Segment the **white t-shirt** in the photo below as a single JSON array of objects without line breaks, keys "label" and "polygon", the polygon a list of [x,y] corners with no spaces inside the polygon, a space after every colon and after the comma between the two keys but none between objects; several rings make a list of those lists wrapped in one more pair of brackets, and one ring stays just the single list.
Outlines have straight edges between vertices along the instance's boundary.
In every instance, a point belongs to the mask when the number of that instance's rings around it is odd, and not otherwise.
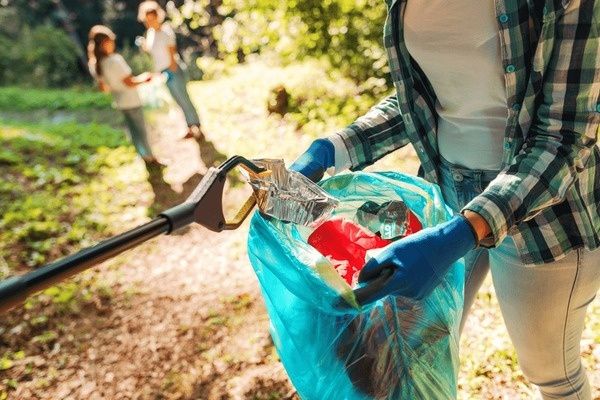
[{"label": "white t-shirt", "polygon": [[171,63],[169,48],[176,46],[176,39],[174,31],[167,23],[163,23],[158,31],[151,28],[147,30],[146,37],[145,47],[153,59],[154,71],[159,72],[163,71],[169,67]]},{"label": "white t-shirt", "polygon": [[114,53],[102,60],[101,65],[102,74],[101,79],[109,86],[114,102],[115,109],[128,109],[141,107],[142,103],[136,88],[127,86],[122,80],[132,74],[131,69],[121,55]]},{"label": "white t-shirt", "polygon": [[404,16],[404,35],[406,46],[429,80],[437,97],[436,109],[439,115],[437,136],[439,152],[446,159],[452,163],[471,169],[497,170],[501,169],[503,139],[508,113],[503,70],[500,49],[499,31],[493,0],[408,0]]}]

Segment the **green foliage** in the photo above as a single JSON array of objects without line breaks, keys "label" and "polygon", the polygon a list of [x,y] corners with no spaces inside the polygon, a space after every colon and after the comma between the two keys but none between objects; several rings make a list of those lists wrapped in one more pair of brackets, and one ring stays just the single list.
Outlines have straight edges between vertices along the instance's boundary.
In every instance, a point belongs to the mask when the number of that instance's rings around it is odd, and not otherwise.
[{"label": "green foliage", "polygon": [[[237,50],[241,49],[245,54],[272,49],[285,59],[292,61],[310,57],[323,58],[346,75],[359,82],[364,82],[370,77],[383,78],[387,79],[388,72],[382,42],[382,33],[386,10],[383,2],[379,0],[329,0],[287,1],[281,2],[274,0],[225,0],[222,7],[232,15],[225,19],[222,24],[215,27],[215,34],[222,52],[232,57],[238,57]],[[200,8],[199,13],[206,13]]]},{"label": "green foliage", "polygon": [[[172,23],[177,27],[179,49],[188,63],[191,79],[201,79],[203,72],[197,60],[198,56],[225,60],[229,65],[241,62],[251,53],[273,52],[287,62],[313,58],[323,59],[357,82],[363,82],[372,77],[388,79],[388,71],[382,46],[382,29],[385,16],[385,4],[380,0],[287,0],[200,0],[194,1],[177,0],[170,2],[160,2],[167,10]],[[86,74],[77,65],[75,48],[86,42],[87,30],[96,23],[105,23],[117,33],[117,43],[136,73],[149,69],[148,57],[133,47],[134,37],[143,33],[143,27],[136,19],[136,12],[139,1],[121,0],[78,2],[74,0],[61,0],[69,13],[65,15],[53,0],[7,0],[8,7],[0,11],[0,53],[4,56],[0,61],[0,84],[27,83],[34,85],[66,85],[74,79],[82,79]],[[70,38],[62,31],[65,26],[77,32],[74,38]],[[10,18],[9,13],[18,10],[18,17]],[[48,24],[62,29],[51,28]]]},{"label": "green foliage", "polygon": [[125,59],[131,68],[134,75],[153,70],[152,60],[149,54],[137,48],[126,45],[120,52],[120,53]]},{"label": "green foliage", "polygon": [[[138,6],[134,0],[127,1],[111,0],[89,0],[85,1],[75,0],[3,0],[1,4],[16,11],[24,23],[30,26],[36,26],[47,24],[59,27],[67,26],[75,33],[75,40],[85,43],[89,29],[94,25],[104,22],[113,22],[114,16],[109,14],[112,9],[117,10],[122,14],[130,14],[126,12]],[[130,28],[135,25],[135,16],[127,15],[124,22]],[[120,28],[117,33],[121,33]],[[126,7],[128,2],[130,6]]]},{"label": "green foliage", "polygon": [[[352,1],[348,0],[326,1],[313,1],[290,2],[288,13],[299,17],[303,23],[301,30],[296,39],[298,53],[313,56],[322,56],[327,58],[333,66],[340,69],[344,74],[353,78],[360,82],[366,81],[370,76],[387,77],[387,70],[385,56],[382,46],[382,32],[385,15],[385,5],[379,0],[372,0]],[[288,54],[293,57],[295,49],[291,49]]]},{"label": "green foliage", "polygon": [[69,36],[61,30],[48,25],[41,25],[32,29],[25,26],[13,37],[0,33],[0,53],[3,59],[0,63],[0,84],[5,85],[16,84],[41,87],[50,86],[63,86],[70,85],[80,79],[77,50]]},{"label": "green foliage", "polygon": [[0,371],[7,370],[13,367],[14,365],[14,361],[19,361],[24,359],[25,355],[24,351],[20,350],[20,351],[13,352],[9,351],[5,353],[4,354],[0,359]]},{"label": "green foliage", "polygon": [[0,36],[11,38],[16,38],[21,30],[23,25],[22,16],[15,7],[0,7]]},{"label": "green foliage", "polygon": [[50,26],[40,26],[31,30],[25,29],[22,34],[22,45],[21,62],[24,63],[23,68],[23,74],[37,85],[50,86],[64,86],[71,85],[78,74],[78,66],[77,49],[69,37],[62,31]]},{"label": "green foliage", "polygon": [[[39,110],[43,109],[48,111],[65,110],[100,109],[110,108],[111,102],[111,98],[107,94],[85,88],[57,89],[39,89],[16,87],[0,87],[0,110],[23,111]],[[3,157],[1,149],[0,151],[0,163]]]},{"label": "green foliage", "polygon": [[5,356],[5,357],[0,358],[0,371],[2,370],[6,370],[12,368],[13,364],[13,361],[9,358]]},{"label": "green foliage", "polygon": [[[131,199],[112,199],[111,188],[119,189],[128,184],[122,181],[119,170],[136,159],[135,152],[128,144],[122,131],[104,125],[67,123],[51,125],[20,124],[4,122],[0,128],[0,146],[4,151],[5,156],[0,155],[3,173],[0,179],[0,251],[11,268],[34,267],[82,246],[91,243],[106,232],[112,215],[119,212]],[[65,291],[54,302],[62,303]],[[128,179],[132,181],[141,177],[135,173]]]},{"label": "green foliage", "polygon": [[305,86],[294,88],[292,92],[289,111],[291,118],[297,122],[299,127],[304,127],[305,130],[312,131],[311,126],[317,126],[335,121],[335,125],[342,126],[348,125],[355,120],[357,116],[364,114],[373,105],[376,100],[371,93],[365,93],[357,90],[353,93],[337,93],[333,90],[329,90],[328,85],[321,83],[315,86],[309,83]]},{"label": "green foliage", "polygon": [[284,85],[290,96],[287,118],[292,119],[302,131],[312,136],[321,136],[333,126],[339,128],[347,125],[366,112],[381,98],[387,93],[387,88],[383,79],[372,78],[360,85],[342,74],[339,70],[327,68],[327,63],[306,62],[301,66],[289,66],[290,74]]},{"label": "green foliage", "polygon": [[58,333],[54,331],[48,330],[50,331],[44,331],[43,333],[32,338],[32,343],[34,343],[42,345],[48,345],[52,343],[57,340],[58,336]]}]

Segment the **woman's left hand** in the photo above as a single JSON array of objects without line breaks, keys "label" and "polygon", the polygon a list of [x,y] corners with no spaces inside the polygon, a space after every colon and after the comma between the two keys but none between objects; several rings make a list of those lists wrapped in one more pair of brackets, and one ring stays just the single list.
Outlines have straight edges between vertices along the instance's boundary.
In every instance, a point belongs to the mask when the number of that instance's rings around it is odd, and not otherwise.
[{"label": "woman's left hand", "polygon": [[313,141],[307,150],[291,165],[289,169],[298,172],[302,174],[314,182],[317,182],[321,180],[326,170],[335,165],[335,149],[333,143],[327,139],[322,138]]},{"label": "woman's left hand", "polygon": [[388,246],[378,255],[366,263],[359,275],[359,283],[366,283],[378,277],[387,269],[392,269],[392,274],[381,288],[367,299],[367,303],[378,300],[388,295],[398,295],[420,300],[427,296],[443,279],[452,264],[476,247],[477,241],[474,230],[465,216],[460,215],[454,217],[449,221],[434,227],[425,229],[398,241]]}]

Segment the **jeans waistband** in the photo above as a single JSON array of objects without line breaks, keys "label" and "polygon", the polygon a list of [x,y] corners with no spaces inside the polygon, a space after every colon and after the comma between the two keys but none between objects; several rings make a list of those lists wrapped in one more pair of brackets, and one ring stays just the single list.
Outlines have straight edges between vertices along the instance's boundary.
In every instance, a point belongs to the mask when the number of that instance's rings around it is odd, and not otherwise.
[{"label": "jeans waistband", "polygon": [[451,176],[454,181],[472,180],[476,180],[489,183],[491,181],[498,175],[499,171],[475,169],[470,169],[459,166],[452,163],[440,156],[440,172],[447,175]]}]

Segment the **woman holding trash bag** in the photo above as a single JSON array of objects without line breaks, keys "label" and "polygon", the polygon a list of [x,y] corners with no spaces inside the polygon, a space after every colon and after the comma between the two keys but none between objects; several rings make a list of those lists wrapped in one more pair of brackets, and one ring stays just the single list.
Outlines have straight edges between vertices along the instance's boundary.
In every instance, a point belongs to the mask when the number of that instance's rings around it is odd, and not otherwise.
[{"label": "woman holding trash bag", "polygon": [[136,88],[140,84],[150,81],[152,77],[149,72],[133,77],[131,69],[121,55],[115,52],[116,47],[115,42],[116,36],[108,27],[101,25],[96,25],[89,31],[88,56],[88,65],[91,73],[96,79],[101,90],[111,92],[114,102],[114,107],[122,111],[129,130],[131,139],[138,153],[148,165],[163,165],[158,162],[153,154],[148,141],[148,136],[143,112],[142,103]]},{"label": "woman holding trash bag", "polygon": [[188,126],[188,130],[184,138],[192,138],[203,139],[204,135],[201,130],[199,116],[191,100],[186,86],[187,80],[185,73],[186,66],[180,58],[177,51],[175,33],[168,23],[164,22],[165,12],[156,1],[144,1],[138,7],[138,20],[144,24],[147,29],[145,37],[141,44],[142,48],[149,53],[153,61],[154,71],[163,73],[166,77],[166,83],[170,93],[183,112]]},{"label": "woman holding trash bag", "polygon": [[537,1],[387,0],[388,14],[383,38],[396,91],[342,131],[314,142],[291,167],[316,181],[330,168],[359,170],[411,142],[421,162],[420,176],[440,185],[444,198],[457,215],[446,223],[423,230],[393,244],[365,265],[359,279],[366,283],[386,269],[393,269],[394,275],[372,301],[391,294],[419,299],[427,295],[440,281],[453,261],[465,256],[466,278],[464,319],[487,272],[491,271],[503,317],[525,375],[538,387],[543,399],[591,399],[590,385],[580,359],[579,347],[587,305],[593,300],[600,285],[600,150],[596,144],[600,123],[600,2],[593,0]]}]

